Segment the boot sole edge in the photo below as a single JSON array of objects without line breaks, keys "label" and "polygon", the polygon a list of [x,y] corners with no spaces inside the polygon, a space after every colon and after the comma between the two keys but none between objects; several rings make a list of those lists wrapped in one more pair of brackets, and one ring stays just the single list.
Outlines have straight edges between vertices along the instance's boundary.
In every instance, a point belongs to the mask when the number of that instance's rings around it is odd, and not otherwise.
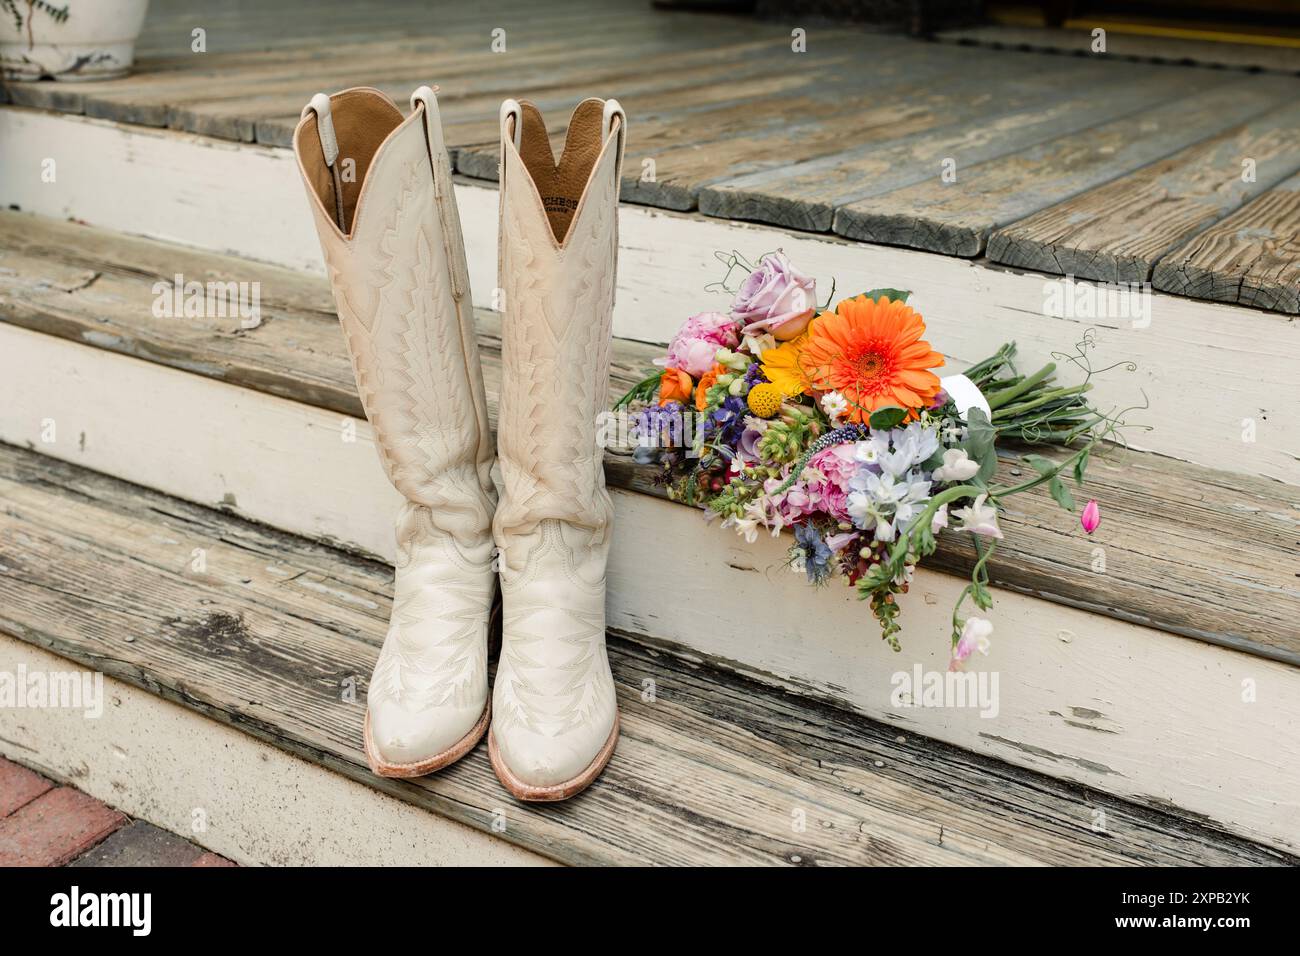
[{"label": "boot sole edge", "polygon": [[490,725],[491,703],[490,698],[480,718],[466,735],[450,747],[424,760],[402,764],[389,763],[379,757],[372,736],[368,711],[365,716],[363,726],[364,749],[370,769],[378,776],[389,778],[414,778],[440,770],[464,757],[474,748],[488,731]]},{"label": "boot sole edge", "polygon": [[517,799],[524,802],[557,802],[569,799],[586,789],[598,777],[610,760],[616,748],[620,730],[620,715],[616,712],[615,721],[609,736],[591,763],[577,776],[568,781],[548,786],[534,786],[519,780],[508,768],[501,757],[493,733],[488,732],[488,752],[492,767],[502,785]]}]

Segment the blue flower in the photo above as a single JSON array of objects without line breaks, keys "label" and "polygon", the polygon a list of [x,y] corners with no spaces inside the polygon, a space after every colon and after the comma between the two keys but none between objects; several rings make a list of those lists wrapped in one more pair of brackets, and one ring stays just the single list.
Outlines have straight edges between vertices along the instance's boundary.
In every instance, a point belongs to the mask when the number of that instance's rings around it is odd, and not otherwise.
[{"label": "blue flower", "polygon": [[795,527],[796,553],[803,561],[803,568],[810,583],[822,584],[830,577],[830,562],[833,556],[833,552],[816,529],[810,524],[801,524]]},{"label": "blue flower", "polygon": [[729,396],[715,409],[708,416],[701,429],[705,440],[726,446],[729,454],[739,443],[746,427],[744,420],[748,412],[746,400],[737,396]]}]

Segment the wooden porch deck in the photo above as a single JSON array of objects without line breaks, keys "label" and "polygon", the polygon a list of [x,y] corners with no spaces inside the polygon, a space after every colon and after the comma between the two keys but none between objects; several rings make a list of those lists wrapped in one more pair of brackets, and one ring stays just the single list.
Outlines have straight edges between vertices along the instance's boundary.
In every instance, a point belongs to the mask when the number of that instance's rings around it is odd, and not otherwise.
[{"label": "wooden porch deck", "polygon": [[[375,85],[402,102],[414,85],[441,84],[443,116],[459,173],[484,180],[496,178],[496,111],[503,96],[529,97],[547,113],[558,144],[571,107],[584,95],[617,95],[631,116],[624,200],[673,210],[765,223],[1102,281],[1150,281],[1162,291],[1300,314],[1300,78],[1294,75],[932,43],[836,25],[808,23],[806,53],[792,52],[791,25],[732,16],[655,10],[647,0],[557,0],[542,7],[524,0],[431,4],[405,0],[373,7],[344,0],[281,0],[214,7],[191,0],[153,0],[135,76],[96,84],[11,84],[4,90],[9,103],[286,147],[300,108],[314,91]],[[207,53],[191,53],[192,30],[206,30]]]}]

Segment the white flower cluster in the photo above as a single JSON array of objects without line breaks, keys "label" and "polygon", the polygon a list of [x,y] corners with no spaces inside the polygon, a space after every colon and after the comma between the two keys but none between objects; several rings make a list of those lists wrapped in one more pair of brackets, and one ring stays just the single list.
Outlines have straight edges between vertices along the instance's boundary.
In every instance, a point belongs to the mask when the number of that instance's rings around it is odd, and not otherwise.
[{"label": "white flower cluster", "polygon": [[[847,510],[855,526],[862,531],[871,532],[877,541],[891,542],[924,511],[937,485],[966,481],[978,473],[979,467],[962,448],[948,447],[939,455],[941,445],[937,426],[928,423],[914,422],[903,427],[886,431],[872,429],[869,438],[855,443],[854,458],[860,465],[848,484]],[[958,530],[1001,537],[994,508],[985,504],[987,496],[981,495],[969,506],[955,511],[954,515],[962,522]],[[932,531],[937,532],[948,525],[947,505],[943,505],[932,517]]]}]

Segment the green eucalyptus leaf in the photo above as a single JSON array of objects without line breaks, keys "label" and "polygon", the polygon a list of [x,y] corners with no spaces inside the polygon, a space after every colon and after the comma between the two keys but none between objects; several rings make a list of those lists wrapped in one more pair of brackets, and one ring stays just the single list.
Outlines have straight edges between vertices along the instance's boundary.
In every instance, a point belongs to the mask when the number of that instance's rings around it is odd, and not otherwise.
[{"label": "green eucalyptus leaf", "polygon": [[886,406],[872,412],[869,419],[870,427],[879,430],[888,430],[898,427],[907,416],[908,410],[895,406]]},{"label": "green eucalyptus leaf", "polygon": [[899,290],[890,288],[879,288],[862,293],[865,297],[874,301],[878,301],[883,297],[888,297],[891,301],[902,302],[906,302],[911,294],[910,291]]},{"label": "green eucalyptus leaf", "polygon": [[1075,502],[1069,490],[1059,477],[1053,477],[1049,483],[1049,491],[1054,500],[1064,509],[1068,511],[1073,512],[1075,508]]}]

